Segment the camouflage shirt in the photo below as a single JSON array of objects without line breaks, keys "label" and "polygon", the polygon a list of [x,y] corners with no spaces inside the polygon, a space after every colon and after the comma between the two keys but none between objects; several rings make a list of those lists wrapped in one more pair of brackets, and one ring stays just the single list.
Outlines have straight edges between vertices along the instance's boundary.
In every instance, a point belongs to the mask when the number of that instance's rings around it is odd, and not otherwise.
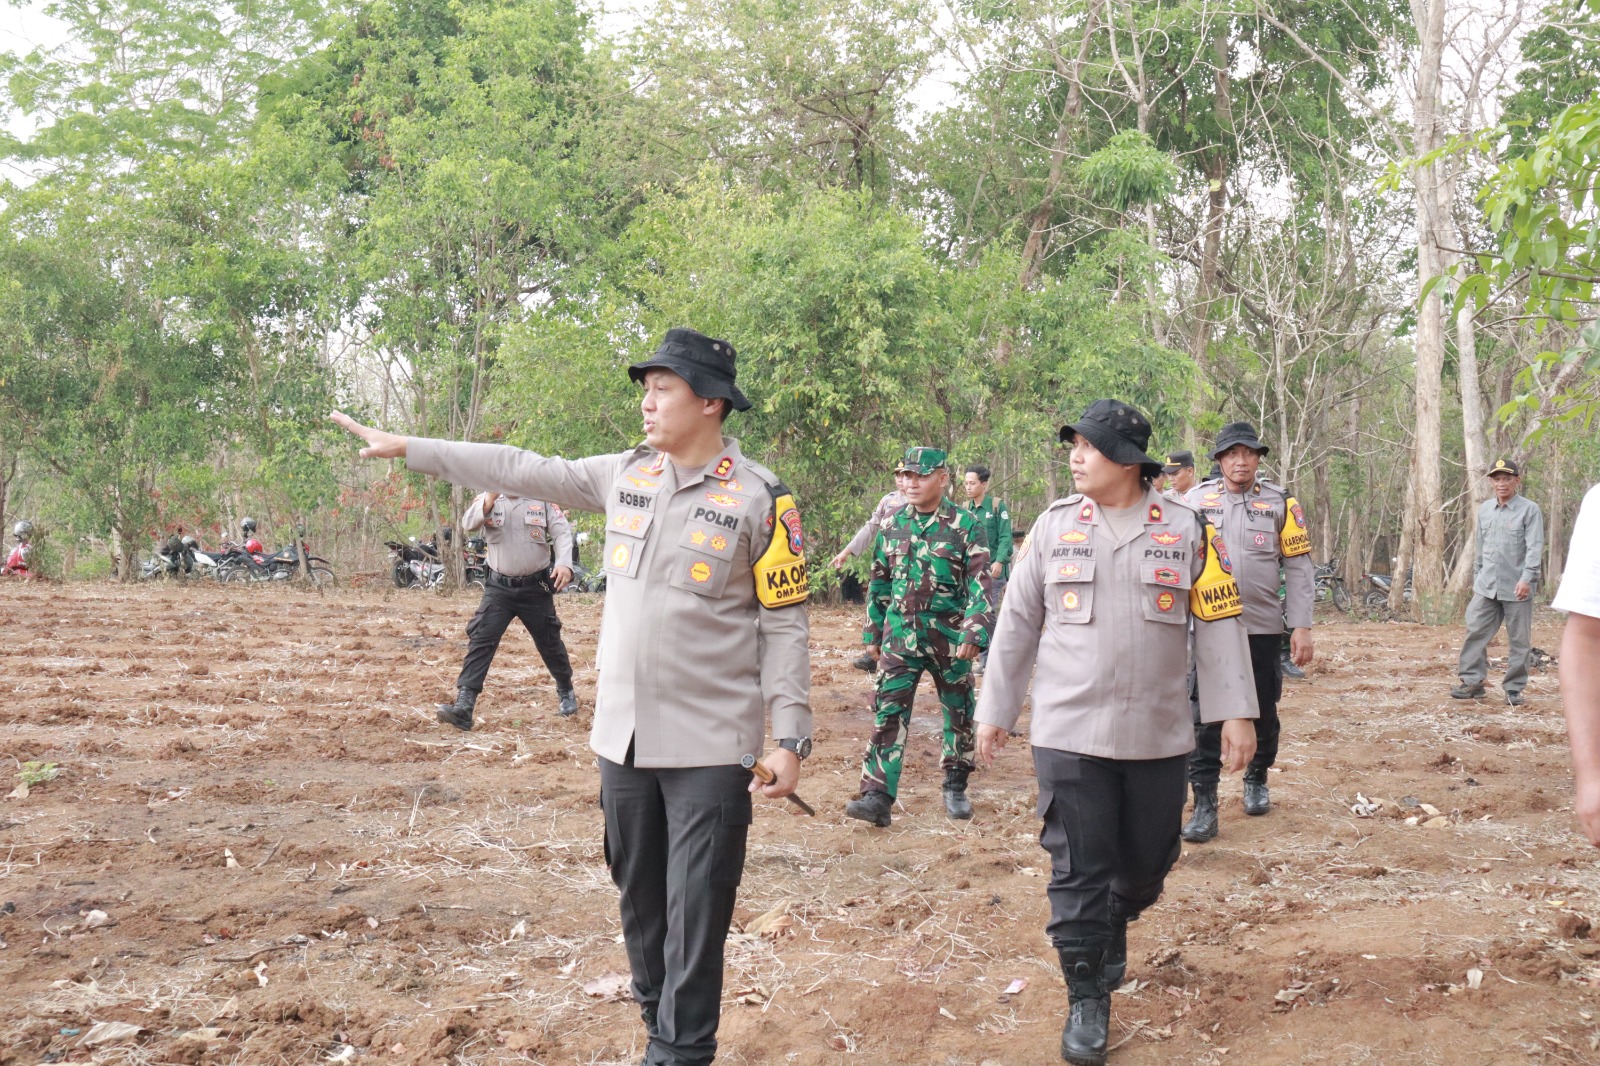
[{"label": "camouflage shirt", "polygon": [[964,502],[961,507],[976,518],[985,535],[985,541],[989,549],[992,562],[1002,564],[1001,578],[1008,578],[1010,571],[1010,562],[1013,554],[1012,523],[1007,504],[987,492],[982,500]]},{"label": "camouflage shirt", "polygon": [[885,524],[875,540],[868,596],[868,621],[863,634],[864,644],[881,646],[903,654],[950,655],[961,642],[986,648],[994,625],[993,581],[989,574],[990,554],[977,518],[943,500],[935,511],[924,515],[908,505]]}]

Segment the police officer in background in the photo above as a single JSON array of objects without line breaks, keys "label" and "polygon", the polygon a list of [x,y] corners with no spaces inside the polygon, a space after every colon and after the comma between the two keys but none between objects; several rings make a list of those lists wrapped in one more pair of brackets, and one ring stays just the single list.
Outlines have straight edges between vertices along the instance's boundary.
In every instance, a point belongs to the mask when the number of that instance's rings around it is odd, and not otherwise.
[{"label": "police officer in background", "polygon": [[[1314,650],[1311,631],[1314,596],[1314,568],[1310,557],[1311,543],[1301,505],[1282,486],[1257,478],[1261,460],[1269,451],[1248,422],[1234,422],[1220,430],[1210,457],[1218,463],[1222,477],[1199,484],[1185,498],[1219,531],[1231,557],[1232,571],[1242,596],[1244,626],[1247,632],[1258,708],[1255,753],[1244,776],[1243,808],[1248,816],[1265,815],[1271,809],[1267,773],[1276,760],[1281,732],[1278,709],[1282,691],[1279,648],[1286,623],[1290,631],[1291,660],[1300,667],[1311,662]],[[1189,777],[1194,795],[1194,812],[1182,831],[1185,841],[1206,842],[1218,832],[1217,796],[1221,741],[1219,727],[1196,720],[1196,745],[1189,762]],[[1278,595],[1280,566],[1287,593],[1281,602]]]},{"label": "police officer in background", "polygon": [[[362,457],[405,458],[410,469],[605,515],[607,586],[598,655],[599,679],[591,741],[599,763],[607,862],[620,892],[621,922],[632,973],[632,991],[648,1030],[647,1066],[703,1066],[714,1059],[721,1003],[724,949],[744,865],[753,791],[775,800],[793,793],[810,746],[808,584],[800,513],[792,496],[772,472],[743,455],[737,441],[722,435],[723,418],[751,405],[736,385],[734,347],[691,330],[671,329],[651,359],[630,366],[629,376],[642,387],[643,444],[619,453],[566,461],[505,446],[410,438],[364,427],[338,412],[331,418],[366,441]],[[744,755],[759,755],[768,717],[778,745],[761,760],[775,778],[764,786],[739,764]]]},{"label": "police officer in background", "polygon": [[481,603],[467,627],[469,648],[457,681],[455,704],[440,704],[436,713],[439,721],[463,730],[472,730],[475,705],[504,633],[514,618],[523,621],[556,685],[560,716],[569,717],[579,710],[572,671],[552,593],[561,591],[572,579],[571,567],[563,562],[552,566],[553,561],[572,559],[573,537],[570,524],[558,508],[546,502],[488,491],[475,497],[462,516],[461,527],[465,533],[485,529],[487,571]]},{"label": "police officer in background", "polygon": [[1531,647],[1532,599],[1542,567],[1543,519],[1539,506],[1520,494],[1521,480],[1519,465],[1507,458],[1499,458],[1489,471],[1495,494],[1479,506],[1477,547],[1472,596],[1465,617],[1467,631],[1458,662],[1459,685],[1450,692],[1454,699],[1483,698],[1488,669],[1486,648],[1504,620],[1509,648],[1502,688],[1508,705],[1517,707],[1525,701],[1522,692],[1527,682]]},{"label": "police officer in background", "polygon": [[1217,728],[1230,770],[1242,769],[1254,749],[1255,703],[1238,589],[1229,574],[1220,539],[1190,506],[1162,498],[1152,487],[1162,465],[1145,454],[1151,427],[1139,410],[1117,400],[1099,400],[1075,423],[1062,428],[1077,494],[1051,504],[1035,522],[1015,567],[992,646],[992,665],[976,709],[978,761],[988,765],[1016,725],[1032,678],[1030,740],[1039,790],[1040,843],[1051,855],[1049,934],[1068,986],[1072,1007],[1060,1042],[1063,1059],[1082,1066],[1100,1066],[1107,1054],[1110,994],[1126,977],[1128,923],[1157,901],[1180,850],[1186,756],[1195,743],[1183,677],[1158,665],[1186,657],[1192,618],[1196,668],[1206,716]]},{"label": "police officer in background", "polygon": [[[850,558],[871,550],[878,531],[886,525],[892,517],[907,506],[908,500],[905,491],[907,475],[903,459],[898,459],[893,470],[895,489],[882,497],[867,520],[840,552],[829,563],[837,571],[845,565]],[[876,670],[877,663],[869,654],[864,654],[851,663],[857,668],[870,673]]]},{"label": "police officer in background", "polygon": [[1162,475],[1169,481],[1162,494],[1170,499],[1181,500],[1197,483],[1194,455],[1191,451],[1184,450],[1167,453]]}]

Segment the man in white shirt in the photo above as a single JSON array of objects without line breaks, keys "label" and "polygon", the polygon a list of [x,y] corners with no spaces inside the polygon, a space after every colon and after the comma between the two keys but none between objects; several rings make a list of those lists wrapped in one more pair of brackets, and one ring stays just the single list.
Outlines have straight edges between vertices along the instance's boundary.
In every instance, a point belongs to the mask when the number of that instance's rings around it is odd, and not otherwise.
[{"label": "man in white shirt", "polygon": [[1564,574],[1553,607],[1568,614],[1559,660],[1560,685],[1574,767],[1575,793],[1574,809],[1588,841],[1600,848],[1600,484],[1588,490],[1572,532]]}]

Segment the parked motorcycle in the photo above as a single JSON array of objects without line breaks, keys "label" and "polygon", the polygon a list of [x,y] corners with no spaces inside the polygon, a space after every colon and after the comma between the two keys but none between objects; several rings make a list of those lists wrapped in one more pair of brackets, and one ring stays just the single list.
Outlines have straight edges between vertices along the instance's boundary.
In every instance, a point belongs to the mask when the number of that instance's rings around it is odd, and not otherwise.
[{"label": "parked motorcycle", "polygon": [[[442,582],[445,567],[434,540],[419,541],[414,536],[405,544],[395,541],[384,542],[391,552],[392,578],[397,588],[435,588]],[[466,585],[482,588],[486,582],[488,571],[486,560],[486,541],[480,537],[468,538],[463,550],[463,577]]]},{"label": "parked motorcycle", "polygon": [[397,588],[434,588],[442,581],[445,568],[432,542],[419,542],[413,536],[408,543],[386,540],[385,545],[391,550],[392,578]]},{"label": "parked motorcycle", "polygon": [[[1364,598],[1364,605],[1368,608],[1383,608],[1387,606],[1392,586],[1392,575],[1369,573],[1366,576],[1373,587]],[[1404,602],[1412,602],[1414,592],[1411,574],[1408,570],[1403,596]]]},{"label": "parked motorcycle", "polygon": [[230,543],[225,545],[228,550],[223,562],[219,564],[216,573],[218,580],[230,582],[291,581],[303,571],[311,583],[319,588],[336,586],[337,580],[328,561],[311,553],[302,530],[299,544],[282,548],[270,556],[260,552],[254,552]]},{"label": "parked motorcycle", "polygon": [[1340,612],[1348,612],[1352,605],[1353,600],[1340,575],[1338,560],[1331,560],[1326,564],[1316,564],[1315,569],[1315,602],[1320,603],[1331,602]]}]

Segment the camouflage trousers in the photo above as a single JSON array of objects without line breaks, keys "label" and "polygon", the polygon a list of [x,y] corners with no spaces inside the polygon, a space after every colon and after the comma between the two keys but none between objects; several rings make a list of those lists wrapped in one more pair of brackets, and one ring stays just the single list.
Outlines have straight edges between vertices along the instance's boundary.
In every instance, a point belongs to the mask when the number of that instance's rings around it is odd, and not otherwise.
[{"label": "camouflage trousers", "polygon": [[902,655],[885,649],[880,660],[874,709],[874,729],[863,761],[860,791],[879,791],[895,797],[902,768],[903,752],[916,691],[924,671],[931,673],[944,716],[941,766],[946,769],[972,769],[975,746],[974,715],[976,702],[971,662],[951,656]]}]

